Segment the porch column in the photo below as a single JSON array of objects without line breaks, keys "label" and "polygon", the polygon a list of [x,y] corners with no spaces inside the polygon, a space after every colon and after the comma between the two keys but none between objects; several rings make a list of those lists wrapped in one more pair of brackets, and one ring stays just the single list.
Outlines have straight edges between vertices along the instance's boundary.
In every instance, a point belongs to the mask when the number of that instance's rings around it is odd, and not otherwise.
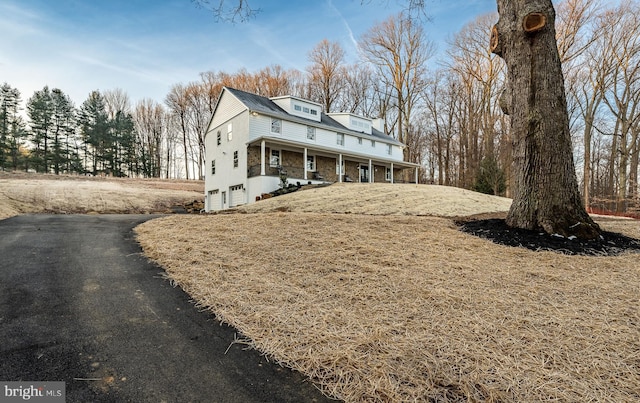
[{"label": "porch column", "polygon": [[415,172],[415,183],[418,184],[419,171],[419,167],[416,167]]},{"label": "porch column", "polygon": [[304,156],[303,160],[304,168],[304,175],[303,179],[306,180],[308,179],[307,174],[307,166],[308,150],[305,146],[304,151]]},{"label": "porch column", "polygon": [[374,181],[374,176],[375,174],[373,170],[372,160],[370,158],[369,161],[369,183],[373,183]]},{"label": "porch column", "polygon": [[343,182],[342,177],[342,167],[343,159],[342,154],[339,154],[338,166],[338,170],[339,174],[338,175],[339,183]]},{"label": "porch column", "polygon": [[265,140],[262,140],[261,143],[261,170],[260,175],[263,176],[266,174],[265,165],[265,159],[266,147]]},{"label": "porch column", "polygon": [[394,165],[392,162],[390,165],[391,176],[390,179],[390,183],[393,184],[394,182]]}]

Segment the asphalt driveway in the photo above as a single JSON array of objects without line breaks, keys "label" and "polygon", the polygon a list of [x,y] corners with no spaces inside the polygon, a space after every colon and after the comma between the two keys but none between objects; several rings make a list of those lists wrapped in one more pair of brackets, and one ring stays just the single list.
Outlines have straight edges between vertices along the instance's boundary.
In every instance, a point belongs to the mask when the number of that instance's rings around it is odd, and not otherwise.
[{"label": "asphalt driveway", "polygon": [[299,374],[266,361],[259,353],[233,341],[237,335],[234,329],[221,325],[211,314],[199,311],[183,291],[162,278],[162,269],[146,260],[134,238],[133,227],[153,217],[148,215],[25,215],[0,221],[0,381],[65,381],[67,402],[313,402],[330,401]]}]

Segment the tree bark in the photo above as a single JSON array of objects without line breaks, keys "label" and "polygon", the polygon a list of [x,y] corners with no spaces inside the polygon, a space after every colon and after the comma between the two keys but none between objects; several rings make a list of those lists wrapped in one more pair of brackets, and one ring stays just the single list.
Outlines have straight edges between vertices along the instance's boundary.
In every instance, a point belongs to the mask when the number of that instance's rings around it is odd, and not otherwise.
[{"label": "tree bark", "polygon": [[491,43],[492,51],[504,59],[508,68],[506,95],[513,136],[514,182],[513,202],[507,217],[507,224],[512,227],[544,231],[551,234],[559,234],[566,237],[573,236],[583,239],[593,239],[599,236],[600,229],[586,212],[579,192],[573,159],[563,75],[555,35],[555,12],[551,0],[497,0],[499,20],[493,33]]}]

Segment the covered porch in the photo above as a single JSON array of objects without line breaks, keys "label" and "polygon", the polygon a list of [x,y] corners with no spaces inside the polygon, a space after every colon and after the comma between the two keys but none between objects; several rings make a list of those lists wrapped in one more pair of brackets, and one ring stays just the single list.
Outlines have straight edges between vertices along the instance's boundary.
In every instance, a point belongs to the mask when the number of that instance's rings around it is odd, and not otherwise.
[{"label": "covered porch", "polygon": [[376,158],[346,152],[340,153],[321,147],[304,147],[284,141],[268,141],[263,139],[247,145],[248,179],[260,176],[285,177],[290,184],[303,183],[333,183],[337,182],[374,183],[378,182],[389,183],[418,183],[419,165],[413,163]]}]

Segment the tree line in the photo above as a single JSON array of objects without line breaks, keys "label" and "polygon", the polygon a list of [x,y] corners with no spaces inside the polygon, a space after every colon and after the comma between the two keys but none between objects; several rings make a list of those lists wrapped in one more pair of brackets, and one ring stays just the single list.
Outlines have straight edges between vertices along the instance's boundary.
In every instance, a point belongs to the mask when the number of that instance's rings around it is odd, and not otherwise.
[{"label": "tree line", "polygon": [[[512,185],[512,139],[508,120],[500,108],[505,85],[505,65],[489,48],[489,34],[498,17],[494,14],[484,15],[467,24],[448,41],[440,59],[435,61],[436,47],[427,34],[428,23],[399,13],[371,27],[358,41],[360,60],[346,64],[345,52],[338,43],[323,40],[308,52],[308,64],[304,72],[272,64],[252,73],[244,69],[235,72],[211,71],[202,73],[196,81],[174,84],[162,103],[147,98],[132,106],[123,90],[92,92],[78,109],[60,89],[36,91],[26,102],[27,123],[20,116],[20,92],[4,83],[0,92],[0,166],[4,169],[32,169],[39,172],[96,174],[101,172],[129,176],[202,178],[204,174],[204,140],[207,127],[223,85],[269,97],[289,94],[321,103],[327,112],[349,112],[371,117],[384,117],[386,131],[407,145],[405,160],[421,164],[420,181],[467,188],[509,196]],[[623,210],[638,200],[638,169],[640,117],[640,3],[636,0],[624,0],[616,6],[603,1],[563,0],[556,5],[557,41],[565,79],[575,158],[585,204]]]}]

